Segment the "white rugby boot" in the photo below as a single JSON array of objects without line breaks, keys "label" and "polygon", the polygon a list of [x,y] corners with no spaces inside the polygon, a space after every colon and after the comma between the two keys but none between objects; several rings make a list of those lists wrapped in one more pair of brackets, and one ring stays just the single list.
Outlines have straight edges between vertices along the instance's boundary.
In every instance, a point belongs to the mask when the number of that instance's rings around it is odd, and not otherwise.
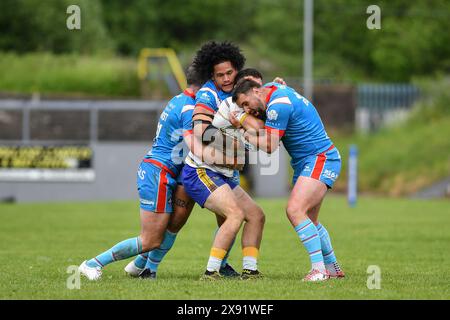
[{"label": "white rugby boot", "polygon": [[139,275],[143,272],[144,268],[141,269],[141,268],[136,267],[135,263],[134,265],[134,260],[129,263],[128,263],[124,269],[127,274],[132,277],[139,277]]},{"label": "white rugby boot", "polygon": [[87,260],[85,260],[79,267],[78,269],[80,273],[90,280],[93,281],[99,280],[101,278],[102,274],[102,269],[99,267],[90,267],[86,264]]}]

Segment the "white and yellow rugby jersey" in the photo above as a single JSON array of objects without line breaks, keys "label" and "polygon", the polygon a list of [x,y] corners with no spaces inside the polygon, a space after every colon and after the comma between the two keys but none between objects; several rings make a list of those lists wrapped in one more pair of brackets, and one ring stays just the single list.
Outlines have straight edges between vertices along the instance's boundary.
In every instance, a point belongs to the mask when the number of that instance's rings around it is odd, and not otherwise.
[{"label": "white and yellow rugby jersey", "polygon": [[[213,112],[216,114],[222,102],[227,98],[231,98],[231,94],[218,89],[215,85],[213,81],[209,80],[197,93],[196,98],[196,107],[200,107]],[[233,176],[235,170],[230,169],[219,166],[213,165],[209,165],[204,162],[199,158],[195,156],[191,151],[185,159],[185,163],[190,166],[196,168],[205,168],[224,175],[224,176],[231,177]]]}]

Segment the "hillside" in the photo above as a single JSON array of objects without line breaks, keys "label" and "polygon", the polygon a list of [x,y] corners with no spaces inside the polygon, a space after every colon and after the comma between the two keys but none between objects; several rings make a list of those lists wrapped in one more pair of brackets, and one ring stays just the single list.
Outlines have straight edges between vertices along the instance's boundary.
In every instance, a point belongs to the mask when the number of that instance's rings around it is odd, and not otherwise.
[{"label": "hillside", "polygon": [[398,196],[411,194],[438,181],[443,178],[450,176],[450,104],[449,93],[444,93],[436,97],[433,101],[417,106],[407,121],[395,127],[386,128],[372,135],[334,136],[334,140],[344,158],[342,174],[336,189],[344,190],[347,180],[347,161],[349,145],[356,144],[359,150],[358,166],[359,170],[359,185],[360,191]]}]

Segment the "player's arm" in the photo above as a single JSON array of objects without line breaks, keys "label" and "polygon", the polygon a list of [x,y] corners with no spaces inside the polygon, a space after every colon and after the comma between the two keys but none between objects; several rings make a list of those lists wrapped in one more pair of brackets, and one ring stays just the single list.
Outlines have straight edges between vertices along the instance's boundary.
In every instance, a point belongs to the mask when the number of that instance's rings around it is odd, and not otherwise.
[{"label": "player's arm", "polygon": [[264,129],[264,121],[261,120],[247,113],[243,113],[238,116],[237,118],[235,114],[230,114],[230,121],[233,125],[234,127],[238,128],[242,127],[245,131],[251,131],[256,132],[260,130]]},{"label": "player's arm", "polygon": [[269,116],[265,122],[251,115],[246,114],[238,120],[232,115],[230,118],[233,125],[237,125],[236,120],[246,131],[244,136],[247,141],[255,146],[259,149],[271,154],[278,148],[280,141],[286,130],[292,108],[291,104],[284,101],[283,103],[275,104],[269,107],[267,111],[272,115],[272,120]]},{"label": "player's arm", "polygon": [[215,158],[219,156],[219,152],[216,153],[214,148],[203,144],[199,139],[195,138],[193,134],[193,130],[188,130],[190,131],[186,131],[183,137],[186,144],[194,155],[199,158],[203,161],[209,164],[214,164],[222,160]]},{"label": "player's arm", "polygon": [[212,164],[215,162],[214,156],[215,154],[214,150],[208,149],[208,145],[212,140],[212,130],[214,130],[212,126],[212,121],[214,117],[213,111],[207,109],[202,107],[197,106],[194,110],[192,121],[192,140],[190,145],[192,151],[194,155],[206,162]]},{"label": "player's arm", "polygon": [[209,126],[210,128],[214,119],[215,109],[212,102],[215,98],[207,92],[198,91],[195,106],[193,110],[192,117],[192,139],[191,144],[187,144],[191,147],[191,152],[199,158],[210,163],[212,159],[205,159],[206,154],[205,149],[210,141],[206,141],[205,133],[207,132]]},{"label": "player's arm", "polygon": [[185,105],[181,113],[181,118],[183,133],[183,139],[189,150],[193,150],[192,142],[193,144],[192,135],[193,132],[192,127],[192,118],[194,107],[194,105]]},{"label": "player's arm", "polygon": [[[183,129],[183,138],[190,151],[192,151],[195,155],[200,157],[201,153],[203,147],[201,143],[197,143],[198,139],[194,139],[193,131],[193,117],[195,106],[193,105],[185,105],[181,113],[181,118]],[[201,116],[201,119],[207,119],[204,121],[209,121],[209,117],[205,118]],[[196,118],[199,119],[199,117]],[[196,129],[199,130],[201,129]]]},{"label": "player's arm", "polygon": [[269,154],[274,152],[278,147],[280,143],[282,136],[282,131],[268,127],[257,131],[256,134],[252,132],[253,130],[246,131],[244,135],[245,139],[250,143],[255,146],[259,149]]},{"label": "player's arm", "polygon": [[207,163],[226,167],[234,169],[239,169],[240,165],[237,164],[237,160],[235,156],[227,155],[225,154],[223,144],[224,138],[220,130],[213,126],[212,123],[215,113],[213,107],[202,101],[201,101],[195,106],[192,118],[192,138],[188,146],[190,146],[193,153],[195,155],[203,161]]},{"label": "player's arm", "polygon": [[[230,113],[230,121],[234,127],[238,128],[242,128],[244,130],[243,135],[246,140],[251,144],[269,153],[273,152],[276,148],[274,149],[268,146],[278,145],[280,141],[276,141],[276,137],[271,138],[268,136],[264,136],[266,135],[265,122],[247,113],[237,115],[234,113]],[[259,135],[261,138],[261,142],[263,139],[267,143],[261,143],[258,139]]]},{"label": "player's arm", "polygon": [[[194,121],[194,128],[190,136],[185,137],[188,147],[189,145],[194,155],[195,155],[207,164],[220,166],[232,169],[241,169],[242,165],[238,163],[237,154],[231,153],[232,154],[226,153],[225,142],[226,137],[225,137],[220,130],[211,125],[205,125],[204,123],[198,122],[198,116],[196,121]],[[231,146],[231,150],[237,150],[238,146],[236,145]],[[204,133],[199,133],[201,129]],[[196,131],[198,135],[195,135]],[[232,143],[237,143],[237,141]]]},{"label": "player's arm", "polygon": [[268,153],[272,153],[278,148],[283,131],[278,130],[273,128],[267,127],[263,121],[249,114],[245,113],[237,118],[234,114],[230,114],[230,120],[234,127],[241,127],[245,130],[244,137],[248,142],[255,146],[259,149],[264,151]]}]

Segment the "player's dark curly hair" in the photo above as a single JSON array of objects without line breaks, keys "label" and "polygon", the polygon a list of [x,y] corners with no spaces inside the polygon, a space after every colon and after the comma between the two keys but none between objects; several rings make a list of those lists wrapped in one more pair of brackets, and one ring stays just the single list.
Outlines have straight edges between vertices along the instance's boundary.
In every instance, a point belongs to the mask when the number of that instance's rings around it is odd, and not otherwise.
[{"label": "player's dark curly hair", "polygon": [[214,41],[209,41],[202,46],[197,52],[192,64],[198,74],[201,78],[203,82],[207,82],[212,77],[215,65],[224,62],[229,61],[236,70],[239,71],[243,68],[246,60],[239,47],[227,41],[219,43]]}]

